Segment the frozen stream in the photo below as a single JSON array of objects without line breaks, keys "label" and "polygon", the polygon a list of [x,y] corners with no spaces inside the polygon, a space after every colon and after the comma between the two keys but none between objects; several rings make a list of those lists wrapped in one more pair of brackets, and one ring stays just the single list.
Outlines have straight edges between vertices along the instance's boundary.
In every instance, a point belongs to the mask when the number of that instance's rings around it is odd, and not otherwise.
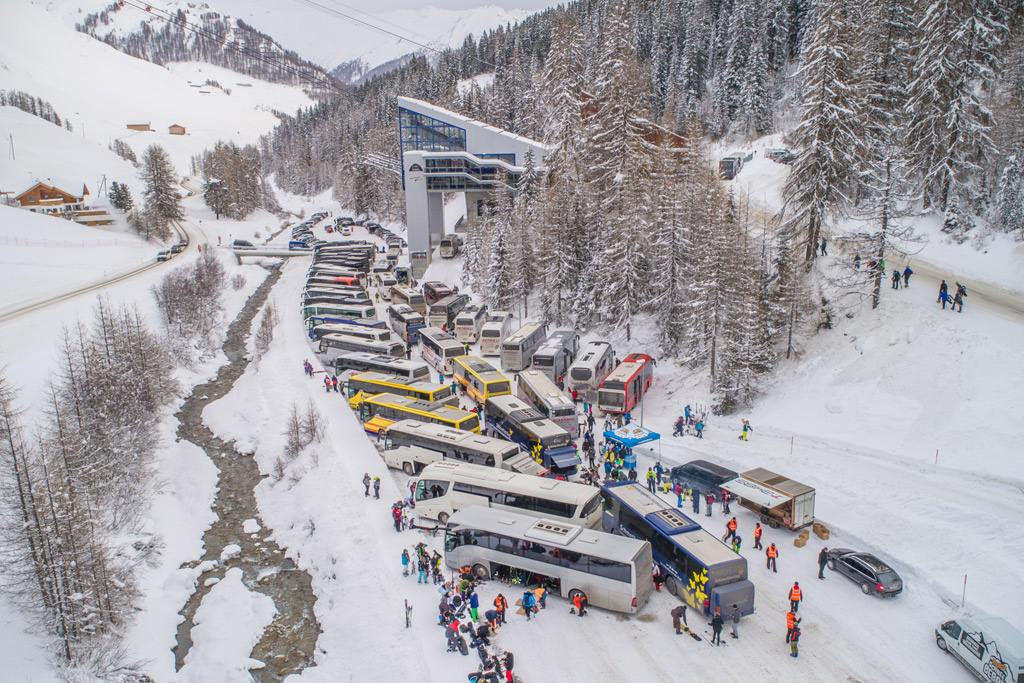
[{"label": "frozen stream", "polygon": [[[180,612],[185,619],[177,628],[176,669],[180,670],[192,643],[193,616],[210,589],[232,566],[242,568],[244,584],[251,590],[270,596],[278,612],[250,656],[265,663],[265,668],[250,671],[256,681],[276,681],[312,665],[320,627],[314,612],[314,597],[309,573],[297,568],[272,538],[272,531],[262,525],[253,491],[262,478],[252,455],[236,452],[233,441],[224,442],[205,426],[202,418],[204,407],[227,394],[247,367],[246,342],[253,322],[281,273],[276,267],[253,295],[229,328],[223,350],[229,361],[212,381],[196,387],[177,415],[180,425],[177,436],[201,447],[219,469],[218,490],[212,507],[218,518],[204,535],[205,555],[190,567],[209,560],[214,566],[199,576],[196,590]],[[222,550],[233,543],[242,551],[221,564]],[[256,533],[244,533],[243,523],[251,518],[261,523]]]}]

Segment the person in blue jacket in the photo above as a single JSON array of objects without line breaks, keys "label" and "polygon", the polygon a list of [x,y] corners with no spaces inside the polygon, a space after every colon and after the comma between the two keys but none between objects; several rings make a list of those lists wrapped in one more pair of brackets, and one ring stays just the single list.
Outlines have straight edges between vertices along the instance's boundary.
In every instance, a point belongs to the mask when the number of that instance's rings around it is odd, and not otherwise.
[{"label": "person in blue jacket", "polygon": [[469,608],[470,616],[475,624],[478,620],[478,616],[479,600],[478,596],[476,592],[472,592],[469,597]]},{"label": "person in blue jacket", "polygon": [[534,594],[530,591],[526,591],[523,595],[521,603],[527,619],[530,620],[531,614],[534,610],[535,602]]}]

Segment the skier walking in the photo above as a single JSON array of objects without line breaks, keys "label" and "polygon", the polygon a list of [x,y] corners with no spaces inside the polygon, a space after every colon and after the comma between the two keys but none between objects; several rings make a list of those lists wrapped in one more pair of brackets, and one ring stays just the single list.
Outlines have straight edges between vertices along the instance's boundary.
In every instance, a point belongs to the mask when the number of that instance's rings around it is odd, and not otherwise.
[{"label": "skier walking", "polygon": [[745,441],[749,441],[749,435],[752,431],[752,427],[750,426],[749,421],[744,419],[742,432],[739,438]]},{"label": "skier walking", "polygon": [[948,286],[945,280],[942,280],[939,289],[939,295],[937,299],[937,303],[942,302],[943,300],[943,294],[948,294]]},{"label": "skier walking", "polygon": [[907,288],[909,285],[909,279],[913,272],[911,268],[907,265],[904,270],[903,273],[904,288]]},{"label": "skier walking", "polygon": [[767,557],[766,568],[772,569],[773,573],[777,573],[776,564],[776,560],[778,556],[778,550],[775,544],[773,542],[766,550],[766,559]]},{"label": "skier walking", "polygon": [[817,559],[818,564],[819,568],[818,577],[819,579],[824,580],[824,570],[827,564],[828,558],[828,547],[824,547],[819,553]]},{"label": "skier walking", "polygon": [[794,614],[798,612],[799,605],[802,600],[802,592],[797,581],[795,582],[789,593],[789,597],[791,604],[791,610]]},{"label": "skier walking", "polygon": [[688,627],[686,620],[686,604],[680,604],[671,610],[670,614],[671,614],[673,626],[677,635],[682,633],[682,627]]},{"label": "skier walking", "polygon": [[892,288],[897,290],[900,288],[901,278],[900,272],[898,268],[894,267],[892,274]]},{"label": "skier walking", "polygon": [[367,497],[369,496],[369,489],[372,481],[367,472],[362,480],[365,489],[364,496]]},{"label": "skier walking", "polygon": [[721,645],[720,637],[723,625],[723,619],[720,612],[720,608],[716,608],[714,616],[711,622],[712,632],[713,630],[712,644]]},{"label": "skier walking", "polygon": [[761,540],[763,530],[760,524],[756,523],[754,534],[755,541],[754,542],[754,549],[762,549]]},{"label": "skier walking", "polygon": [[963,298],[967,296],[966,288],[961,284],[956,282],[957,290],[952,302],[951,311],[959,306],[958,312],[962,312]]}]

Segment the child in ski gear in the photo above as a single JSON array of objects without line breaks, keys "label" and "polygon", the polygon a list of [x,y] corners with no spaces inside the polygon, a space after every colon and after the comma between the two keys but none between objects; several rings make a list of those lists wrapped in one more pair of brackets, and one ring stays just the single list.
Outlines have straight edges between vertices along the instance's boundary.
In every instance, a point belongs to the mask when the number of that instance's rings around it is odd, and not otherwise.
[{"label": "child in ski gear", "polygon": [[744,419],[743,424],[742,432],[739,438],[745,441],[749,441],[749,435],[752,431],[752,427],[750,426],[749,421]]},{"label": "child in ski gear", "polygon": [[688,626],[686,622],[686,604],[680,604],[671,610],[672,621],[676,634],[682,634],[681,626]]},{"label": "child in ski gear", "polygon": [[819,568],[818,578],[824,580],[824,570],[827,564],[828,558],[828,547],[824,547],[819,553],[817,560]]},{"label": "child in ski gear", "polygon": [[767,560],[766,564],[766,568],[772,569],[773,573],[777,573],[776,564],[776,560],[778,556],[778,550],[775,544],[773,542],[766,550],[766,556]]},{"label": "child in ski gear", "polygon": [[802,599],[802,592],[797,581],[795,582],[789,593],[789,597],[791,604],[791,610],[794,614],[798,612],[799,604]]}]

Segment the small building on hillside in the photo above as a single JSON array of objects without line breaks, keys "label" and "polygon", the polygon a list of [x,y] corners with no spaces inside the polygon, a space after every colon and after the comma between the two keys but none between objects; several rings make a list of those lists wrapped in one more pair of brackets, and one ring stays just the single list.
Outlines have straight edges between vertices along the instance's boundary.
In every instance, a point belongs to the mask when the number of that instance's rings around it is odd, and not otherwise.
[{"label": "small building on hillside", "polygon": [[14,197],[14,201],[19,206],[33,212],[67,218],[80,224],[92,226],[113,224],[114,220],[104,209],[92,209],[85,206],[84,199],[90,194],[85,184],[78,195],[38,181],[35,185]]},{"label": "small building on hillside", "polygon": [[144,123],[138,122],[136,123],[130,123],[126,124],[127,129],[138,131],[152,131],[149,121]]},{"label": "small building on hillside", "polygon": [[169,134],[174,135],[185,135],[186,131],[185,127],[177,124],[172,124],[174,125],[169,126]]}]

